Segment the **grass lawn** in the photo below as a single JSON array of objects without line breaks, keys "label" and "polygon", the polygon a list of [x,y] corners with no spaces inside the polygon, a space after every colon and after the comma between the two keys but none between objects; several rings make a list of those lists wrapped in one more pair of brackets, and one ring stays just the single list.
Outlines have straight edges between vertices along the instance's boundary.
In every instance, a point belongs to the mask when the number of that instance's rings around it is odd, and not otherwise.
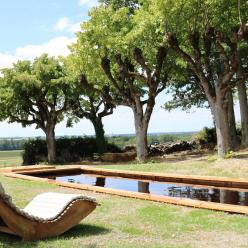
[{"label": "grass lawn", "polygon": [[219,176],[237,178],[243,178],[248,180],[248,150],[244,150],[234,154],[233,158],[229,159],[221,160],[217,160],[217,157],[214,155],[207,156],[209,155],[196,156],[192,157],[187,155],[182,157],[172,156],[165,159],[165,162],[159,163],[154,163],[140,164],[138,163],[114,165],[104,165],[98,166],[103,168],[110,169],[129,170],[136,171],[159,172],[169,173],[174,174],[187,174],[207,176]]},{"label": "grass lawn", "polygon": [[17,150],[13,151],[0,151],[0,168],[4,167],[13,166],[18,166],[22,164],[22,155],[21,157],[22,150]]},{"label": "grass lawn", "polygon": [[[63,192],[84,193],[91,196],[95,196],[102,205],[77,226],[62,236],[36,242],[20,242],[19,238],[3,234],[0,234],[0,247],[85,247],[89,248],[98,247],[120,247],[131,248],[135,247],[164,248],[219,247],[223,248],[228,247],[248,247],[248,238],[247,234],[248,222],[248,216],[237,215],[220,212],[190,208],[140,200],[131,199],[122,197],[83,191],[72,190],[42,183],[33,182],[7,178],[0,176],[0,180],[4,185],[8,193],[12,194],[14,202],[19,206],[22,207],[38,193],[49,191]],[[102,166],[105,168],[110,168],[149,171],[161,171],[173,173],[227,176],[236,177],[243,177],[248,178],[248,165],[245,158],[238,158],[222,161],[210,162],[208,157],[202,160],[155,164],[149,164],[143,165],[137,164]]]}]

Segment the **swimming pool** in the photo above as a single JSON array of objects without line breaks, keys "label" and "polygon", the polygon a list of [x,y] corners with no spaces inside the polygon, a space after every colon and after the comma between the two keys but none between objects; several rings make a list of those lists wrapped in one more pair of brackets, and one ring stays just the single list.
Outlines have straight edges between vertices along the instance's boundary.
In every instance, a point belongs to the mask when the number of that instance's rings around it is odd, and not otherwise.
[{"label": "swimming pool", "polygon": [[230,212],[235,213],[248,214],[248,180],[217,177],[200,176],[141,172],[135,172],[131,171],[103,169],[87,166],[79,166],[67,168],[61,166],[53,169],[31,170],[20,171],[13,173],[5,173],[6,176],[29,180],[42,181],[49,183],[56,184],[60,186],[72,188],[128,197],[161,202],[173,204],[201,208]]}]

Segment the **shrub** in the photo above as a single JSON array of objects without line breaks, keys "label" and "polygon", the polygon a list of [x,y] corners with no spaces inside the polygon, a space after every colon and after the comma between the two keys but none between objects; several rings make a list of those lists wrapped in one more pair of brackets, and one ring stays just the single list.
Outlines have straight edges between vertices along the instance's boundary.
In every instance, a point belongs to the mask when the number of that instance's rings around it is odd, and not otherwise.
[{"label": "shrub", "polygon": [[216,143],[217,141],[216,132],[215,128],[211,128],[205,127],[196,135],[196,139],[202,144],[212,143]]},{"label": "shrub", "polygon": [[46,159],[47,155],[46,141],[42,139],[36,138],[37,139],[32,139],[25,142],[23,148],[23,164],[26,165],[35,164],[41,162],[45,157]]},{"label": "shrub", "polygon": [[123,151],[116,145],[111,143],[108,143],[107,146],[107,152],[115,153],[119,153]]},{"label": "shrub", "polygon": [[[80,160],[86,157],[93,157],[94,153],[97,153],[97,149],[96,142],[95,138],[91,137],[73,137],[69,138],[65,137],[60,138],[56,139],[56,147],[57,163],[75,162]],[[30,164],[34,164],[47,161],[47,152],[46,141],[43,139],[34,139],[27,141],[24,145],[23,160],[23,164],[26,165]],[[113,144],[107,144],[107,152],[121,152],[120,148]]]}]

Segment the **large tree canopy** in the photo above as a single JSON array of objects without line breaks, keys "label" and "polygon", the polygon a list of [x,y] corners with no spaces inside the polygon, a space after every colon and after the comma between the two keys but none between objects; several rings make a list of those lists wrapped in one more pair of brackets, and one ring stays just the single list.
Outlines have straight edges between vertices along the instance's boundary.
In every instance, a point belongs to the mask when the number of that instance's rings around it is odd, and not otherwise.
[{"label": "large tree canopy", "polygon": [[64,116],[64,112],[68,110],[71,94],[71,82],[66,76],[64,67],[61,61],[52,57],[49,57],[45,54],[37,58],[33,62],[27,61],[19,61],[10,68],[2,70],[3,76],[0,80],[0,116],[2,120],[5,119],[11,123],[15,122],[20,123],[25,127],[33,124],[44,131],[47,139],[48,157],[48,161],[51,163],[55,162],[55,134],[54,132],[56,124],[62,121]]},{"label": "large tree canopy", "polygon": [[150,6],[142,3],[142,7],[136,8],[130,13],[130,6],[125,7],[125,5],[114,8],[112,2],[94,9],[90,14],[90,20],[82,24],[82,32],[77,33],[78,39],[77,43],[71,47],[72,53],[71,59],[76,69],[81,76],[81,82],[84,87],[101,95],[104,100],[114,105],[124,105],[130,107],[134,114],[138,158],[144,160],[147,155],[147,131],[149,122],[155,103],[155,98],[164,88],[169,79],[168,73],[172,64],[169,62],[170,58],[164,40],[164,31],[160,19],[156,18],[156,15],[148,15]]},{"label": "large tree canopy", "polygon": [[[204,93],[210,107],[215,120],[218,144],[218,153],[222,158],[228,151],[233,148],[229,121],[233,111],[233,105],[228,103],[233,102],[229,91],[239,82],[238,73],[240,64],[239,51],[239,46],[242,41],[242,33],[247,16],[246,5],[246,1],[240,1],[238,6],[238,1],[223,1],[211,0],[200,1],[196,0],[174,1],[163,1],[157,0],[154,5],[157,10],[163,17],[167,40],[175,55],[179,58],[178,62],[193,74],[189,77],[189,83],[192,83],[191,89],[197,87]],[[190,82],[191,78],[195,79]],[[229,111],[231,105],[232,110]]]}]

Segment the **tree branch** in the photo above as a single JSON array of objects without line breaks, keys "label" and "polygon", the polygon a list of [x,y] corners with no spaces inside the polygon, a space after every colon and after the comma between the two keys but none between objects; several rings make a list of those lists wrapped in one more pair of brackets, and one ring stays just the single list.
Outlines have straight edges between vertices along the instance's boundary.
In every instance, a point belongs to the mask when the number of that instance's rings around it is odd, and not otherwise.
[{"label": "tree branch", "polygon": [[113,85],[120,94],[123,95],[123,94],[120,87],[119,86],[117,82],[112,75],[110,65],[110,61],[107,57],[103,57],[101,63],[103,69],[108,78],[113,84]]},{"label": "tree branch", "polygon": [[196,65],[200,70],[201,64],[201,53],[199,45],[200,37],[200,36],[199,32],[195,31],[192,33],[190,33],[189,38],[190,43],[193,48],[194,54],[194,60]]},{"label": "tree branch", "polygon": [[134,52],[134,58],[137,62],[138,63],[141,65],[142,69],[146,72],[147,80],[147,85],[149,86],[151,83],[152,76],[151,73],[152,73],[149,67],[146,62],[145,58],[144,58],[142,50],[138,48],[135,48],[133,54]]},{"label": "tree branch", "polygon": [[10,122],[13,123],[11,122],[16,122],[21,124],[25,126],[28,125],[37,124],[37,121],[34,117],[33,115],[32,118],[34,119],[30,120],[26,119],[22,119],[17,116],[15,116],[11,113],[8,113],[8,114],[10,118]]},{"label": "tree branch", "polygon": [[203,69],[199,65],[197,66],[196,64],[190,56],[190,55],[185,52],[180,48],[177,38],[174,33],[169,33],[168,36],[168,42],[172,49],[177,52],[178,55],[186,61],[194,73],[199,79],[200,84],[201,84],[204,89],[205,92],[213,97],[215,97],[215,91],[208,79],[205,76]]},{"label": "tree branch", "polygon": [[157,83],[159,82],[162,69],[165,58],[166,60],[167,53],[167,49],[164,47],[159,47],[156,57],[157,62],[155,70],[152,76],[153,81],[157,82]]},{"label": "tree branch", "polygon": [[118,99],[116,98],[114,99],[110,94],[109,90],[109,86],[107,85],[105,85],[102,89],[102,90],[96,88],[90,84],[88,82],[85,75],[81,73],[79,79],[79,80],[81,84],[86,90],[90,91],[95,92],[101,96],[106,102],[111,103],[115,105],[119,105],[121,104],[126,106],[130,106],[128,102],[127,102],[125,98],[123,98],[123,93],[121,100],[119,97]]}]

